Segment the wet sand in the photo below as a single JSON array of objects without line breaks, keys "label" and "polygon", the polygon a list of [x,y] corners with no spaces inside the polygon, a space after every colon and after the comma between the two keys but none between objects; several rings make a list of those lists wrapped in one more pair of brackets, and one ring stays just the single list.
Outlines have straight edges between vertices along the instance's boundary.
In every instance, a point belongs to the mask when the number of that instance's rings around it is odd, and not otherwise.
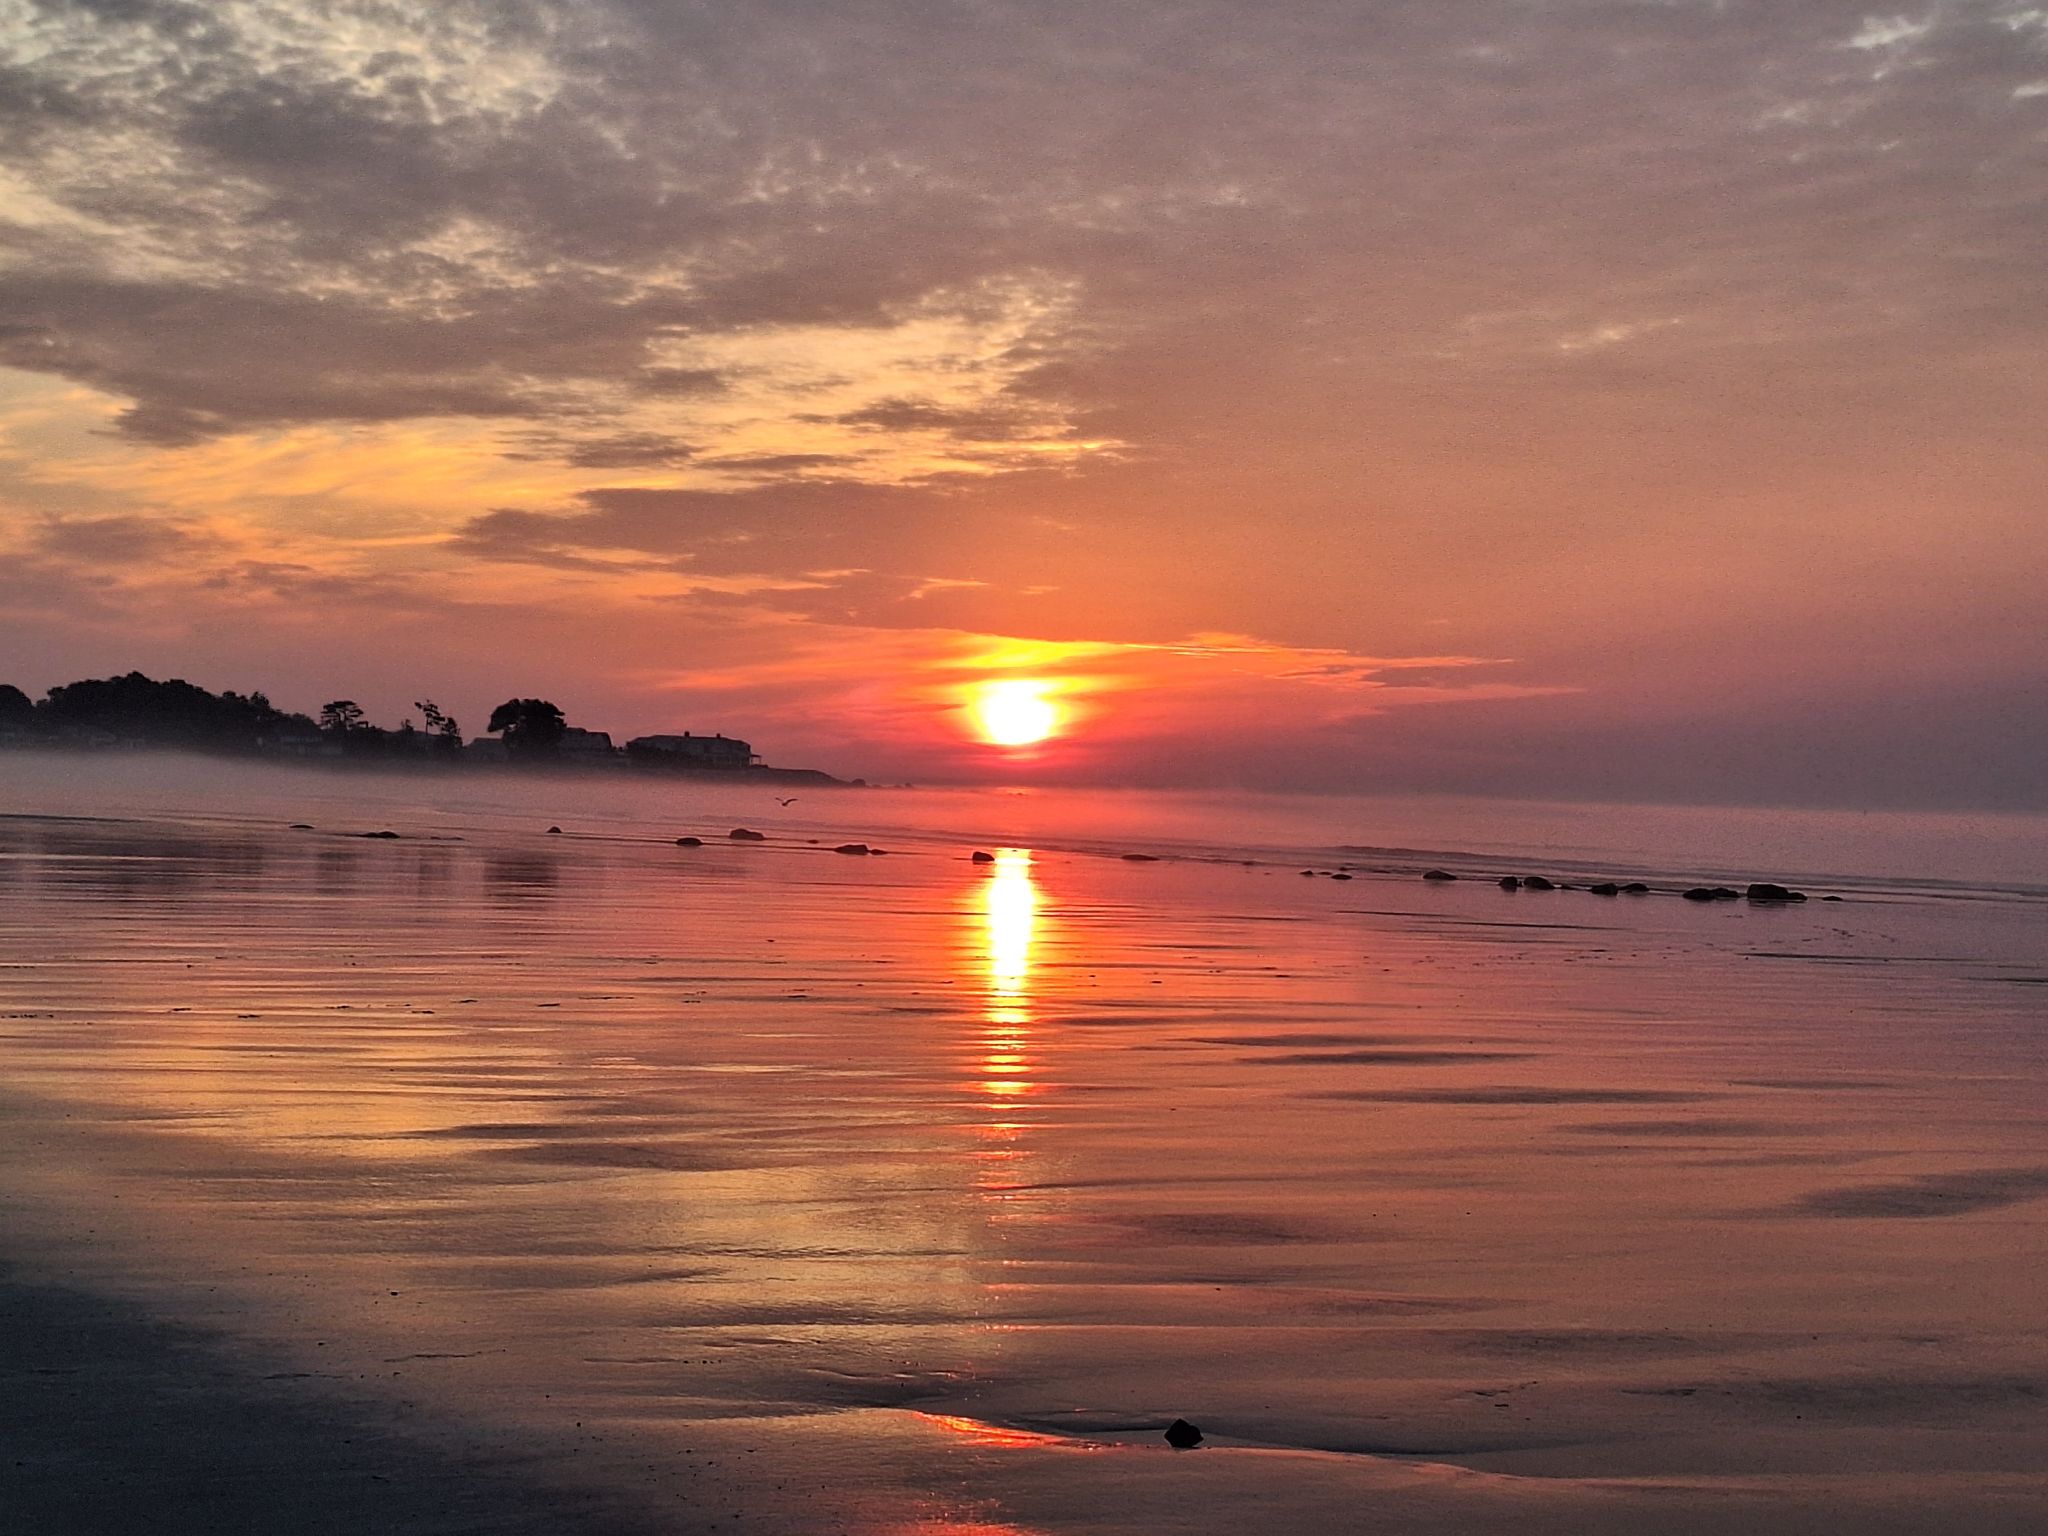
[{"label": "wet sand", "polygon": [[[203,1529],[1066,1531],[1356,1529],[2023,1531],[2048,1523],[2048,1346],[2038,1321],[2048,1210],[2039,903],[1860,890],[1848,905],[1732,909],[1387,878],[1300,880],[1296,865],[1004,849],[993,866],[912,838],[880,860],[844,858],[789,831],[758,847],[408,825],[389,843],[322,828],[0,821],[0,1325],[13,1501],[47,1530]],[[1176,1454],[1158,1435],[1176,1415],[1199,1422],[1210,1443]]]}]

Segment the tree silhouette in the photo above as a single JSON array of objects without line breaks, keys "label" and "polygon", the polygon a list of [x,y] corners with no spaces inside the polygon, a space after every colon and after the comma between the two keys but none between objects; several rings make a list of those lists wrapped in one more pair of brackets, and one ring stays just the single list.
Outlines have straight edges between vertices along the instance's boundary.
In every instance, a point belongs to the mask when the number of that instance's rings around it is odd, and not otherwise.
[{"label": "tree silhouette", "polygon": [[559,707],[548,701],[537,699],[511,699],[498,706],[491,714],[487,727],[488,732],[500,733],[508,751],[539,755],[552,753],[567,729],[566,719]]},{"label": "tree silhouette", "polygon": [[448,752],[460,750],[462,742],[461,728],[455,718],[445,713],[431,700],[415,701],[415,707],[420,711],[428,730],[435,739],[434,744],[437,750]]},{"label": "tree silhouette", "polygon": [[320,728],[331,736],[343,737],[361,728],[365,721],[365,712],[355,701],[343,699],[329,702],[322,707],[319,718]]},{"label": "tree silhouette", "polygon": [[26,726],[34,720],[34,703],[22,689],[10,684],[0,684],[0,725]]}]

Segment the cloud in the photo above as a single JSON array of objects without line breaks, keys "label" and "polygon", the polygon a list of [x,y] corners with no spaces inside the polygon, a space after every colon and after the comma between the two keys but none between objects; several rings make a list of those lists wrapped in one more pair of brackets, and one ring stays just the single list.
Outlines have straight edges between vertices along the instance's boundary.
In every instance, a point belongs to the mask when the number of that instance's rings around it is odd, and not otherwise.
[{"label": "cloud", "polygon": [[[1278,637],[1297,646],[1284,690],[1473,695],[1465,670],[1361,668],[1348,657],[1515,656],[1513,687],[1585,687],[1614,715],[1682,696],[1703,720],[1738,698],[1758,721],[1861,670],[2003,682],[2038,638],[2021,594],[2048,580],[2037,498],[2048,222],[2038,195],[2043,31],[2036,6],[1969,0],[1891,17],[1842,0],[1795,6],[1382,3],[1097,3],[682,6],[665,0],[19,0],[0,52],[0,365],[0,540],[35,557],[13,580],[135,583],[148,540],[196,581],[238,557],[317,573],[336,635],[405,591],[575,592],[652,645],[692,606],[796,654],[807,624],[1162,645],[1208,630]],[[157,519],[127,542],[115,518]]]}]

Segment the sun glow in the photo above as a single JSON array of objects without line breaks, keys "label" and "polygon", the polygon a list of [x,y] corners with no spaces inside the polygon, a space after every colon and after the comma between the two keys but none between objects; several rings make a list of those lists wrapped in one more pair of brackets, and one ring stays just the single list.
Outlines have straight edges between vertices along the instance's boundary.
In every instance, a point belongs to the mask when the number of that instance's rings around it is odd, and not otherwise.
[{"label": "sun glow", "polygon": [[1024,746],[1042,741],[1057,733],[1061,723],[1061,710],[1045,696],[1052,686],[1043,680],[1013,679],[983,683],[977,688],[970,708],[984,740],[999,746]]}]

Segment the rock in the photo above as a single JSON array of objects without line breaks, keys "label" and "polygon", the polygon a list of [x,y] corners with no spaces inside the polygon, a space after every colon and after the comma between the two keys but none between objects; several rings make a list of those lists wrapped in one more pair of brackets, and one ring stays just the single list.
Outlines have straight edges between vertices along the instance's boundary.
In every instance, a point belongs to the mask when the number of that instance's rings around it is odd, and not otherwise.
[{"label": "rock", "polygon": [[1771,882],[1753,882],[1747,888],[1746,894],[1749,901],[1768,903],[1792,903],[1806,901],[1805,894]]},{"label": "rock", "polygon": [[1547,878],[1539,875],[1521,877],[1522,888],[1530,890],[1549,891],[1557,889],[1556,885]]},{"label": "rock", "polygon": [[1303,869],[1299,873],[1305,877],[1314,877],[1315,871],[1308,869]]},{"label": "rock", "polygon": [[1646,894],[1650,889],[1646,883],[1638,881],[1626,883],[1620,886],[1621,894]]},{"label": "rock", "polygon": [[871,851],[867,844],[861,843],[849,843],[836,846],[833,851],[839,854],[859,856],[867,856]]},{"label": "rock", "polygon": [[766,841],[766,835],[746,828],[735,828],[728,833],[730,840],[741,841]]},{"label": "rock", "polygon": [[886,856],[889,852],[889,850],[877,847],[870,847],[867,852],[872,856]]},{"label": "rock", "polygon": [[1458,876],[1440,869],[1433,868],[1424,872],[1421,878],[1426,881],[1437,882],[1445,882],[1458,880]]},{"label": "rock", "polygon": [[1501,889],[1511,891],[1518,890],[1522,883],[1519,877],[1511,876],[1500,877],[1498,883]]},{"label": "rock", "polygon": [[1739,893],[1727,887],[1694,887],[1683,892],[1683,899],[1699,902],[1708,902],[1738,899]]},{"label": "rock", "polygon": [[1199,1428],[1186,1420],[1177,1418],[1164,1432],[1164,1437],[1169,1445],[1177,1449],[1189,1449],[1197,1446],[1203,1441],[1203,1435]]},{"label": "rock", "polygon": [[1157,856],[1141,853],[1125,853],[1120,856],[1124,861],[1135,862],[1157,862]]},{"label": "rock", "polygon": [[1828,894],[1818,898],[1824,902],[1834,902],[1838,903],[1844,900],[1840,895]]},{"label": "rock", "polygon": [[1596,895],[1612,897],[1620,894],[1620,886],[1613,882],[1602,882],[1587,886],[1589,892]]},{"label": "rock", "polygon": [[289,825],[291,830],[314,830],[312,824],[302,823],[293,823]]},{"label": "rock", "polygon": [[380,840],[396,840],[401,836],[394,831],[386,830],[357,833],[360,838]]},{"label": "rock", "polygon": [[1334,881],[1350,881],[1353,877],[1350,873],[1338,872],[1329,877]]},{"label": "rock", "polygon": [[675,845],[679,847],[690,848],[704,847],[703,839],[693,836],[685,836],[675,839]]},{"label": "rock", "polygon": [[563,829],[557,825],[551,825],[547,830],[547,835],[562,835]]},{"label": "rock", "polygon": [[986,851],[976,850],[971,855],[971,862],[979,864],[984,863],[992,863],[996,861],[994,855]]}]

